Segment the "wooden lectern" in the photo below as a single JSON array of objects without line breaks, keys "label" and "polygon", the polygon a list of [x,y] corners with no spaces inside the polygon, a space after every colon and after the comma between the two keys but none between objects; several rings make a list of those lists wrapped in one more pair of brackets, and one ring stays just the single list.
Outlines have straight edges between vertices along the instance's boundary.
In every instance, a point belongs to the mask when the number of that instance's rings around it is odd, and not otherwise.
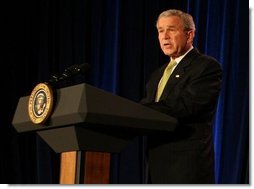
[{"label": "wooden lectern", "polygon": [[121,152],[123,148],[137,137],[145,133],[150,132],[173,131],[177,123],[176,119],[129,100],[105,91],[84,83],[56,90],[56,100],[52,114],[47,124],[41,125],[35,124],[30,121],[27,108],[28,104],[29,96],[20,97],[12,123],[18,133],[29,132],[35,132],[57,153],[61,153],[61,162],[59,183],[64,184],[95,183],[99,184],[110,183],[110,157],[111,153],[116,153]]}]

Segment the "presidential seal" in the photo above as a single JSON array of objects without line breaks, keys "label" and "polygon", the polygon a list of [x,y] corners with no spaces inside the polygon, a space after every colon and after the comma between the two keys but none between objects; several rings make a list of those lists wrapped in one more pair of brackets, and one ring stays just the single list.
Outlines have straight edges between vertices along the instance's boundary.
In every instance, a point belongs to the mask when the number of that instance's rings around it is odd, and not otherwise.
[{"label": "presidential seal", "polygon": [[46,122],[50,115],[53,107],[53,92],[51,86],[45,83],[39,83],[33,89],[29,98],[28,107],[28,113],[31,120],[34,124],[42,124]]}]

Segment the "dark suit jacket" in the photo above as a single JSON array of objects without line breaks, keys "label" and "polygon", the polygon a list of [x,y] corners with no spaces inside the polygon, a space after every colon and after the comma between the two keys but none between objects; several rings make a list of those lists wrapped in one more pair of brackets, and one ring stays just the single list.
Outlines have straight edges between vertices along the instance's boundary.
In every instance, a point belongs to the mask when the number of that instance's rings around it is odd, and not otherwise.
[{"label": "dark suit jacket", "polygon": [[199,53],[197,49],[192,49],[179,63],[173,72],[166,85],[162,94],[159,102],[154,102],[155,97],[158,84],[165,68],[167,63],[154,72],[151,77],[146,86],[146,92],[145,96],[141,101],[142,104],[166,114],[177,118],[179,123],[174,132],[166,133],[155,133],[148,136],[149,162],[149,167],[151,183],[169,183],[180,184],[187,183],[191,184],[204,183],[214,183],[214,156],[212,130],[212,123],[217,104],[219,93],[221,87],[222,71],[219,63],[213,58]]}]

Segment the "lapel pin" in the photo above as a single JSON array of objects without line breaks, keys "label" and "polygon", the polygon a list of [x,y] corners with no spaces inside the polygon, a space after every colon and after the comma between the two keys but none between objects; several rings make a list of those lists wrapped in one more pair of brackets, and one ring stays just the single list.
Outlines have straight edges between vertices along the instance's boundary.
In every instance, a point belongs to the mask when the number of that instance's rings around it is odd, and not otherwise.
[{"label": "lapel pin", "polygon": [[177,78],[178,78],[181,76],[179,75],[174,76]]}]

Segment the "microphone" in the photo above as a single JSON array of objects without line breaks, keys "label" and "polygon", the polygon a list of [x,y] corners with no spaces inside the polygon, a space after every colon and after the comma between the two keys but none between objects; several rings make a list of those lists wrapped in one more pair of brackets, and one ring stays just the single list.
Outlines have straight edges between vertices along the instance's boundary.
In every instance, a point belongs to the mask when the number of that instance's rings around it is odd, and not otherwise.
[{"label": "microphone", "polygon": [[82,64],[75,64],[65,69],[63,73],[61,74],[53,74],[51,77],[51,79],[49,79],[49,83],[51,84],[55,84],[59,82],[70,78],[79,74],[84,74],[89,70],[90,66],[88,63],[84,63]]}]

